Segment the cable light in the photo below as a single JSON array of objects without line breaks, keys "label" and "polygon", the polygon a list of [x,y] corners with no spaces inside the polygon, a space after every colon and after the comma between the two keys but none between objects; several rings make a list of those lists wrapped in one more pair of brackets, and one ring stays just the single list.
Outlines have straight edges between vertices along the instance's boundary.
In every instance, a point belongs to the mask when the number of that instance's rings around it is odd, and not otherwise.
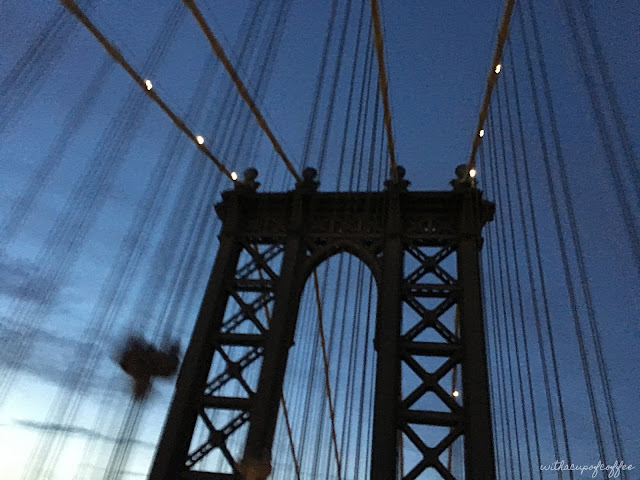
[{"label": "cable light", "polygon": [[498,74],[499,74],[502,68],[502,65],[501,64],[497,64],[495,68],[495,73]]},{"label": "cable light", "polygon": [[150,91],[152,90],[153,86],[152,82],[148,79],[146,79],[145,82],[144,81],[147,90]]},{"label": "cable light", "polygon": [[235,181],[238,179],[238,176],[236,172],[234,171],[235,172],[231,172],[231,178],[234,182]]},{"label": "cable light", "polygon": [[477,173],[476,169],[474,168],[473,168],[469,170],[469,175],[471,178],[475,178],[475,177]]},{"label": "cable light", "polygon": [[481,129],[479,132],[479,137],[481,138],[483,137],[485,133],[484,129]]},{"label": "cable light", "polygon": [[196,140],[199,145],[202,145],[204,142],[204,137],[200,136],[202,135],[197,135],[199,136],[196,136]]},{"label": "cable light", "polygon": [[458,397],[459,396],[459,392],[456,390],[455,389],[452,393],[452,394],[454,397]]}]

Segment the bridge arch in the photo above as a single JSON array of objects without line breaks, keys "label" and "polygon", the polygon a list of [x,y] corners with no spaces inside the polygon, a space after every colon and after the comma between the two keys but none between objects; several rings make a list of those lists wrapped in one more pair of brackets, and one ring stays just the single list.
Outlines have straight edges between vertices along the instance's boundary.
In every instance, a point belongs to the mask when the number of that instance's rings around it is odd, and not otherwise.
[{"label": "bridge arch", "polygon": [[[288,353],[287,366],[283,380],[283,398],[287,401],[289,419],[285,418],[284,405],[280,405],[272,454],[273,477],[293,471],[293,459],[286,429],[288,423],[291,429],[297,460],[310,478],[337,478],[336,448],[338,453],[342,478],[361,478],[370,467],[370,446],[366,435],[372,429],[376,359],[373,341],[378,300],[378,288],[375,276],[375,257],[366,253],[354,242],[337,242],[330,245],[323,245],[313,252],[304,263],[302,278],[295,296],[298,307],[293,343]],[[319,312],[314,284],[313,270],[317,268],[321,308]],[[361,287],[356,288],[356,279],[362,279]],[[325,371],[324,354],[329,366]],[[331,402],[327,399],[330,391]]]},{"label": "bridge arch", "polygon": [[[375,321],[369,323],[375,333],[375,373],[370,381],[374,392],[370,468],[372,480],[395,478],[402,447],[393,441],[401,431],[415,441],[420,460],[406,478],[414,478],[429,467],[445,473],[447,468],[431,450],[443,451],[464,434],[465,475],[469,478],[494,478],[493,464],[483,459],[493,458],[486,361],[479,280],[479,250],[482,244],[481,229],[492,218],[493,208],[471,184],[459,185],[449,192],[407,192],[405,184],[394,184],[382,192],[316,192],[317,184],[307,177],[294,191],[279,193],[256,193],[256,183],[239,182],[234,191],[226,192],[216,210],[223,222],[218,252],[191,341],[177,383],[175,394],[150,478],[154,480],[167,480],[180,474],[185,478],[201,478],[196,465],[212,451],[222,452],[226,465],[217,470],[215,478],[266,480],[278,458],[272,455],[284,382],[297,329],[301,297],[314,269],[341,254],[353,255],[370,271],[377,288]],[[404,399],[401,387],[401,362],[416,366],[423,357],[446,357],[445,368],[433,373],[417,367],[420,384]],[[462,404],[457,403],[444,389],[435,387],[434,376],[440,377],[456,365],[462,366]],[[422,426],[450,427],[450,431],[430,450],[419,437]],[[452,333],[438,318],[452,304],[459,305],[461,334]],[[434,389],[449,411],[432,411],[415,408],[417,400]],[[455,249],[457,277],[442,273],[440,264]],[[405,302],[419,314],[408,331],[403,332],[403,310]],[[191,445],[195,426],[201,420],[210,434],[202,443]],[[233,378],[243,383],[242,395],[228,395],[223,387]],[[439,342],[421,340],[418,335],[428,328],[436,328],[443,339]],[[248,366],[260,365],[256,386],[245,385]],[[221,371],[210,377],[212,357],[218,351],[224,357]],[[411,254],[419,263],[412,272],[403,272],[404,255]],[[442,299],[439,309],[421,303],[424,298]],[[224,352],[243,347],[247,353],[235,358]],[[269,308],[268,322],[261,322],[257,311]],[[239,307],[229,316],[225,313],[231,300]],[[435,254],[423,250],[437,246]],[[281,253],[282,262],[273,262]]]},{"label": "bridge arch", "polygon": [[379,263],[379,259],[372,248],[369,248],[361,242],[344,239],[339,239],[329,243],[318,247],[312,252],[309,255],[303,264],[302,270],[303,280],[301,283],[305,283],[314,270],[333,257],[345,253],[349,254],[361,261],[366,265],[379,286],[381,279],[381,273]]}]

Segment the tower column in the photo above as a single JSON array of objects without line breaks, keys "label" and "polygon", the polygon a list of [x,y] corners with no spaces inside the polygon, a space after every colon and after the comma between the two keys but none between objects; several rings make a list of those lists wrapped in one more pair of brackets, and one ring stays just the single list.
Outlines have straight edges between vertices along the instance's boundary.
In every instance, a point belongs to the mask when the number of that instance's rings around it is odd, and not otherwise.
[{"label": "tower column", "polygon": [[[223,222],[219,250],[185,359],[178,378],[174,396],[150,475],[149,480],[267,480],[272,470],[271,457],[289,351],[293,344],[301,295],[310,272],[324,259],[344,251],[356,254],[374,270],[378,289],[374,346],[377,351],[370,468],[372,480],[396,480],[402,447],[397,438],[402,433],[423,457],[408,471],[402,471],[401,478],[414,478],[433,468],[444,478],[453,478],[451,465],[445,466],[440,458],[463,435],[466,479],[495,479],[494,457],[479,262],[482,227],[493,218],[494,204],[483,199],[463,167],[458,169],[453,191],[410,192],[399,167],[397,181],[388,181],[384,192],[318,192],[314,169],[306,169],[294,191],[279,193],[257,193],[256,171],[251,168],[215,208]],[[443,381],[458,366],[462,372],[462,398],[455,398]],[[459,308],[460,334],[451,327],[451,308]],[[196,425],[202,425],[210,435],[192,444]],[[201,460],[213,453],[227,461],[212,467]],[[435,395],[443,405],[436,409],[423,400]],[[431,368],[425,357],[443,358],[438,368]],[[226,387],[233,381],[240,382],[239,394]],[[409,370],[416,374],[403,384],[401,375]],[[258,375],[243,376],[247,368],[259,368]],[[211,366],[216,350],[221,361]],[[229,301],[238,304],[233,308],[226,308]]]},{"label": "tower column", "polygon": [[173,398],[158,446],[149,476],[149,480],[167,480],[175,478],[175,473],[183,470],[198,415],[201,396],[205,386],[215,350],[213,341],[215,333],[220,329],[228,299],[227,286],[234,282],[237,265],[242,247],[238,241],[239,203],[237,192],[231,191],[223,194],[225,202],[228,206],[223,230],[220,236],[220,244],[191,338],[180,369]]},{"label": "tower column", "polygon": [[377,355],[371,462],[371,480],[386,480],[396,478],[398,450],[397,440],[398,428],[398,401],[401,393],[400,356],[399,347],[401,322],[403,266],[403,247],[401,235],[401,215],[399,191],[386,191],[387,196],[385,234],[382,264],[381,284],[378,291],[375,344]]},{"label": "tower column", "polygon": [[485,222],[481,212],[480,191],[473,189],[464,192],[460,221],[460,231],[457,252],[457,269],[461,288],[460,313],[461,339],[463,347],[462,376],[464,416],[465,477],[471,479],[495,479],[495,471],[486,348],[480,281],[479,252],[482,244],[481,229]]},{"label": "tower column", "polygon": [[250,411],[251,419],[240,469],[246,480],[265,480],[271,472],[271,451],[276,427],[289,351],[293,344],[299,306],[299,297],[305,282],[303,268],[306,251],[304,241],[305,225],[308,214],[309,195],[316,190],[318,183],[314,181],[315,170],[308,169],[303,172],[304,178],[292,193],[287,237],[279,280],[276,289],[276,297],[268,333],[265,341],[264,356],[256,393]]}]

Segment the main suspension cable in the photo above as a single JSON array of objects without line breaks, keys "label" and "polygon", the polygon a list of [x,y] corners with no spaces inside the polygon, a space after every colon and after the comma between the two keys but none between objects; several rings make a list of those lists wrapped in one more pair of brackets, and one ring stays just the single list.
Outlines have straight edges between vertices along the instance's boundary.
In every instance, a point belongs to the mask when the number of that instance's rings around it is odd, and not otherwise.
[{"label": "main suspension cable", "polygon": [[208,40],[213,51],[216,56],[221,62],[229,75],[241,96],[250,109],[256,119],[257,123],[267,136],[285,164],[287,168],[298,182],[301,178],[288,158],[280,144],[272,132],[248,91],[246,87],[240,78],[226,54],[222,46],[213,33],[201,12],[193,0],[182,0],[191,12]]},{"label": "main suspension cable", "polygon": [[384,50],[383,37],[380,14],[380,9],[378,0],[370,0],[371,10],[371,17],[374,35],[374,43],[378,65],[378,72],[379,80],[378,85],[382,99],[384,115],[384,120],[387,136],[387,143],[390,157],[391,177],[394,182],[398,182],[398,176],[393,136],[392,132],[391,115],[388,91],[388,83],[384,55]]},{"label": "main suspension cable", "polygon": [[515,2],[515,0],[506,0],[504,11],[498,32],[496,46],[492,62],[487,79],[487,83],[476,129],[474,135],[470,157],[468,163],[469,170],[475,169],[475,157],[483,135],[484,134],[483,127],[487,117],[493,89],[497,81],[503,49],[508,36],[510,23]]},{"label": "main suspension cable", "polygon": [[165,112],[178,128],[184,132],[186,136],[190,138],[195,145],[200,150],[215,164],[218,169],[226,175],[229,179],[233,180],[232,174],[209,150],[204,144],[202,137],[196,135],[188,128],[183,120],[173,112],[154,90],[150,81],[142,78],[126,60],[122,54],[118,51],[89,19],[80,8],[74,0],[60,0],[65,7],[78,18],[100,43],[114,60],[121,65],[124,69],[152,100]]},{"label": "main suspension cable", "polygon": [[[288,170],[294,177],[299,182],[301,179],[269,127],[250,95],[246,87],[235,70],[219,42],[193,0],[183,0],[185,4],[189,9],[207,38],[214,53],[221,62],[232,80],[242,98],[246,102],[258,123],[267,136],[285,164]],[[329,399],[329,405],[331,421],[332,436],[336,458],[338,472],[338,476],[341,477],[341,467],[338,452],[335,430],[335,421],[328,377],[328,369],[321,314],[321,308],[317,272],[315,269],[313,273],[315,294],[318,305],[318,319],[321,338],[321,346],[323,354],[327,395]]]}]

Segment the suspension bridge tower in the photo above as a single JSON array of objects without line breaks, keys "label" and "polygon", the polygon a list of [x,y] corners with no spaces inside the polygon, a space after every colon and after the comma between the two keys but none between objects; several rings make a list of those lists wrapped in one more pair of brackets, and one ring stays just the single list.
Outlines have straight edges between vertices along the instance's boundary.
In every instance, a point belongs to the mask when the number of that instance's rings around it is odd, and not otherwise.
[{"label": "suspension bridge tower", "polygon": [[[463,437],[465,479],[493,479],[495,475],[479,265],[482,227],[493,218],[494,205],[486,200],[466,172],[459,173],[451,191],[410,192],[400,166],[394,180],[387,181],[384,192],[318,193],[314,169],[306,169],[294,190],[283,193],[258,193],[255,169],[249,169],[233,190],[225,192],[215,210],[223,222],[219,248],[190,343],[184,358],[173,399],[150,474],[150,480],[265,480],[271,472],[272,450],[289,350],[293,343],[300,300],[306,280],[320,263],[337,253],[350,252],[369,266],[378,288],[374,345],[377,354],[370,473],[371,480],[412,479],[432,467],[445,479],[456,478],[439,458],[458,437]],[[397,474],[401,446],[397,440],[401,432],[417,446],[423,458],[409,473]],[[438,381],[458,366],[462,375],[460,396],[454,397]],[[218,448],[228,463],[217,471],[199,470],[199,461]],[[448,427],[436,446],[426,446],[415,427]],[[443,412],[416,409],[419,400],[428,393],[434,393],[446,407]],[[403,363],[413,370],[421,380],[407,395],[403,394],[401,374]],[[230,436],[244,431],[242,458],[235,458],[227,444]],[[447,327],[440,316],[455,308],[460,330]],[[435,372],[420,366],[424,357],[437,357],[445,361]],[[418,341],[419,335],[427,329],[435,329],[442,341]],[[196,422],[203,422],[208,433],[205,439],[194,438]],[[241,383],[243,394],[231,396],[227,387],[232,380]],[[244,373],[251,368],[259,368],[256,384],[252,386]],[[441,264],[455,257],[456,275],[448,273]],[[231,298],[240,305],[240,311],[229,315],[227,305]],[[417,268],[404,272],[408,255],[417,261]],[[403,313],[407,308],[418,314],[411,323]],[[222,357],[218,371],[211,368],[214,355]],[[425,308],[424,298],[438,301],[436,308]],[[268,322],[261,321],[258,311],[268,310]],[[229,352],[234,348],[245,353],[233,357]]]}]

